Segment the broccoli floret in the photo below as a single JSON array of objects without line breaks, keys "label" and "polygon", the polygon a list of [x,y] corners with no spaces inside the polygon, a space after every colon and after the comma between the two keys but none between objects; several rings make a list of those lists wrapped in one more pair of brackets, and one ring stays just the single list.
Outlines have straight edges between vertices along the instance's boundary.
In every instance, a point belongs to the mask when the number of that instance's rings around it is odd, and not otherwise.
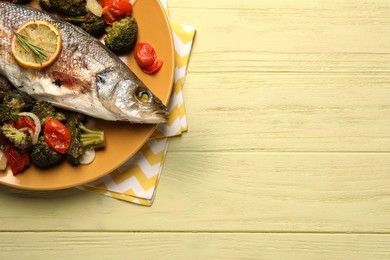
[{"label": "broccoli floret", "polygon": [[10,113],[13,114],[17,114],[23,111],[27,111],[31,110],[34,101],[33,100],[27,93],[20,91],[16,90],[12,90],[12,91],[7,92],[3,100],[3,104],[10,109]]},{"label": "broccoli floret", "polygon": [[38,3],[42,8],[43,9],[47,11],[49,11],[53,9],[53,5],[52,0],[38,0]]},{"label": "broccoli floret", "polygon": [[78,113],[73,113],[67,117],[67,121],[66,126],[70,130],[71,138],[71,143],[69,148],[67,152],[67,158],[69,162],[73,165],[78,165],[80,162],[80,158],[84,153],[87,147],[90,147],[96,150],[100,149],[105,147],[105,138],[103,130],[93,130],[86,128],[82,121],[85,120],[84,116]]},{"label": "broccoli floret", "polygon": [[81,131],[80,138],[81,144],[82,142],[83,147],[89,147],[95,149],[93,150],[97,150],[105,147],[105,136],[103,131],[98,129],[93,130],[91,129],[86,128],[83,123],[80,122],[78,126]]},{"label": "broccoli floret", "polygon": [[41,124],[44,124],[48,119],[55,118],[56,114],[56,112],[54,106],[48,102],[44,101],[37,101],[33,106],[31,112],[35,114],[40,120]]},{"label": "broccoli floret", "polygon": [[11,120],[10,114],[11,116],[10,111],[10,109],[6,106],[4,104],[0,104],[0,125],[2,125],[4,123],[9,122],[10,118]]},{"label": "broccoli floret", "polygon": [[58,163],[62,160],[63,156],[64,155],[50,148],[45,140],[44,136],[40,136],[37,143],[33,146],[31,154],[31,161],[36,165],[40,167],[45,168],[53,165]]},{"label": "broccoli floret", "polygon": [[83,115],[79,113],[71,113],[66,116],[67,117],[66,126],[69,131],[70,131],[71,139],[70,146],[67,152],[66,157],[69,162],[73,165],[78,165],[79,163],[79,158],[85,151],[85,150],[81,143],[79,139],[81,130],[76,126],[85,119]]},{"label": "broccoli floret", "polygon": [[62,17],[62,19],[66,21],[76,25],[80,27],[85,31],[90,34],[96,37],[100,36],[105,30],[106,26],[106,24],[103,19],[102,17],[98,17],[93,14],[89,11],[86,15],[82,16],[76,16]]},{"label": "broccoli floret", "polygon": [[19,150],[24,151],[29,150],[32,146],[32,139],[30,135],[17,129],[13,127],[10,124],[6,123],[0,128],[2,133],[14,146],[16,148]]},{"label": "broccoli floret", "polygon": [[137,39],[138,28],[136,20],[132,17],[127,17],[113,23],[112,27],[107,27],[106,32],[106,37],[104,38],[104,42],[107,47],[115,53],[117,54],[129,51],[133,49],[136,43]]},{"label": "broccoli floret", "polygon": [[82,23],[81,23],[80,27],[88,33],[96,37],[100,36],[103,32],[104,33],[106,27],[106,23],[104,22],[103,18],[99,17],[96,16],[91,13],[89,13],[90,15],[87,14],[85,17],[86,21]]},{"label": "broccoli floret", "polygon": [[45,101],[39,101],[35,103],[34,103],[33,107],[31,111],[33,113],[40,119],[41,124],[45,125],[45,122],[49,119],[54,118],[60,121],[65,121],[66,119],[65,115],[61,112],[56,110],[54,106],[50,103]]},{"label": "broccoli floret", "polygon": [[64,15],[68,15],[75,16],[84,15],[87,13],[86,6],[86,0],[51,0],[52,9],[57,12]]}]

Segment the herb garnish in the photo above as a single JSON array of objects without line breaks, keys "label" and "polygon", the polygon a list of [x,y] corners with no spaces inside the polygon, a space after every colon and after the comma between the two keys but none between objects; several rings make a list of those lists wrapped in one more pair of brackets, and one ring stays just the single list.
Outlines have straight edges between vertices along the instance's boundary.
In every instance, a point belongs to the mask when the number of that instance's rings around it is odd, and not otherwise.
[{"label": "herb garnish", "polygon": [[14,32],[17,39],[22,48],[28,53],[30,53],[31,50],[33,54],[35,59],[38,59],[41,64],[43,60],[48,60],[48,58],[46,54],[44,49],[29,42],[27,38],[28,37],[24,35],[16,32]]}]

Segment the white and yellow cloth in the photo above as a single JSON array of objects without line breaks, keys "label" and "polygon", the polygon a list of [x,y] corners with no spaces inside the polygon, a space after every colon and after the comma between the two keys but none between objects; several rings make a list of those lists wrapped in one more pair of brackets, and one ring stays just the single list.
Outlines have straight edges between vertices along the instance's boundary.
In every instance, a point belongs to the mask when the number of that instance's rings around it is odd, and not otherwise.
[{"label": "white and yellow cloth", "polygon": [[[168,147],[169,137],[176,136],[187,130],[187,122],[182,90],[185,78],[193,41],[195,34],[195,27],[185,25],[178,23],[170,22],[173,37],[175,53],[175,69],[174,86],[168,107],[170,114],[169,119],[167,123],[158,125],[150,140],[140,149],[140,151],[127,162],[115,171],[99,179],[85,185],[81,188],[111,197],[147,206],[149,206],[153,203]],[[160,0],[167,13],[167,0]]]}]

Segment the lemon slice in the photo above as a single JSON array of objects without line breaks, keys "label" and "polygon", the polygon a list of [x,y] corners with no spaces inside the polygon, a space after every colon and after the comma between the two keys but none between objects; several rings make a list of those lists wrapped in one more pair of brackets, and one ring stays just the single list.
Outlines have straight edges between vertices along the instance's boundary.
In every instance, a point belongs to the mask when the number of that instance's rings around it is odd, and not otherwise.
[{"label": "lemon slice", "polygon": [[12,41],[12,53],[17,62],[23,67],[41,69],[50,66],[58,57],[61,51],[62,43],[62,38],[60,32],[54,25],[49,22],[40,20],[33,20],[24,24],[16,31]]}]

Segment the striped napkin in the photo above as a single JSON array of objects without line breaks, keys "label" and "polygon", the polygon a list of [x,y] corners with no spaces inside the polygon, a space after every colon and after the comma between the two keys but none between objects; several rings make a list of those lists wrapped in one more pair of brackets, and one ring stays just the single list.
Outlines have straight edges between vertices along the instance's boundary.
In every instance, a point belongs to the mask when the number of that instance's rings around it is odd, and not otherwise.
[{"label": "striped napkin", "polygon": [[[169,137],[176,136],[187,130],[187,122],[185,109],[182,92],[193,41],[195,34],[195,28],[191,26],[170,22],[173,37],[175,53],[175,69],[174,86],[168,107],[170,114],[169,119],[167,123],[158,125],[150,140],[130,160],[113,172],[99,179],[78,188],[80,188],[121,200],[147,206],[151,206],[155,197],[158,184],[162,171],[164,162],[167,152],[169,141]],[[160,0],[165,10],[168,15],[167,0]]]}]

